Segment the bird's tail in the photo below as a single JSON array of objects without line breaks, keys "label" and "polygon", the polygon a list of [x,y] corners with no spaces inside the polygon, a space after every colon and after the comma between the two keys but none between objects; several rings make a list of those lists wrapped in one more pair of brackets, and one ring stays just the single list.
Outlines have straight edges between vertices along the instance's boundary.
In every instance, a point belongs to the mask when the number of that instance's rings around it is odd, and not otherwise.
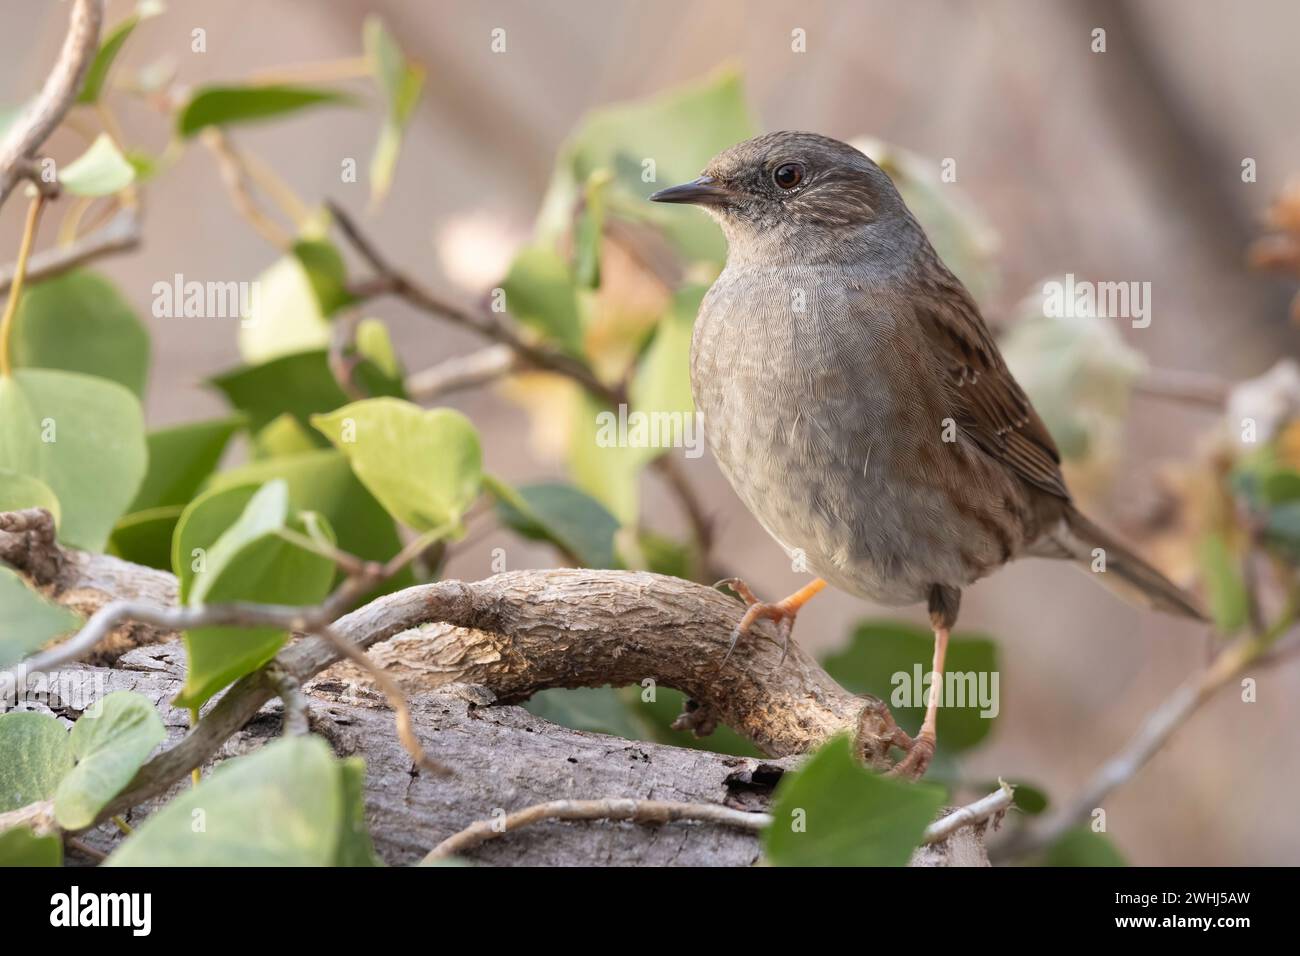
[{"label": "bird's tail", "polygon": [[1072,507],[1067,507],[1060,528],[1050,537],[1070,558],[1084,564],[1085,568],[1095,571],[1098,579],[1112,590],[1126,597],[1168,613],[1203,621],[1207,619],[1196,598],[1170,581],[1160,572],[1109,533],[1100,528]]}]

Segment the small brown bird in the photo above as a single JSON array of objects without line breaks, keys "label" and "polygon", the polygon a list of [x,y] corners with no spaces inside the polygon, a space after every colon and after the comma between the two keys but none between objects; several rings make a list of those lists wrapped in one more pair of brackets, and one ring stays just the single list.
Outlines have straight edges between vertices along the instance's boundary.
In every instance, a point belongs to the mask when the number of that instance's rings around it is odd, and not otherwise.
[{"label": "small brown bird", "polygon": [[920,774],[934,752],[938,694],[949,631],[955,623],[962,589],[1019,556],[1063,558],[1100,570],[1101,582],[1134,591],[1158,609],[1202,620],[1196,601],[1076,510],[1064,482],[1054,441],[1007,367],[971,295],[938,256],[886,173],[848,144],[810,133],[776,132],[741,143],[716,156],[698,180],[654,193],[652,201],[698,204],[720,223],[730,246],[726,266],[706,296],[695,324],[691,362],[692,389],[714,458],[746,506],[789,553],[799,556],[819,578],[782,602],[762,603],[739,581],[728,582],[750,605],[733,635],[732,644],[760,618],[774,619],[787,642],[798,609],[827,584],[888,606],[927,602],[935,637],[932,687],[922,728],[901,768]]}]

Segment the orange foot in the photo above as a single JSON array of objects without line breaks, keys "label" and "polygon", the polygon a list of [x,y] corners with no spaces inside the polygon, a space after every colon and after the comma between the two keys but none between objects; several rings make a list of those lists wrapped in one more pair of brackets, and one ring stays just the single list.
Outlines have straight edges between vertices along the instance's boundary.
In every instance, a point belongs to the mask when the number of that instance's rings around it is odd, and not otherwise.
[{"label": "orange foot", "polygon": [[761,602],[743,580],[733,577],[717,582],[715,588],[727,587],[736,592],[749,605],[744,615],[733,630],[727,652],[718,668],[725,666],[742,636],[748,636],[755,622],[765,618],[775,621],[782,640],[782,664],[786,657],[794,623],[799,610],[827,585],[823,579],[816,579],[787,598],[774,603]]}]

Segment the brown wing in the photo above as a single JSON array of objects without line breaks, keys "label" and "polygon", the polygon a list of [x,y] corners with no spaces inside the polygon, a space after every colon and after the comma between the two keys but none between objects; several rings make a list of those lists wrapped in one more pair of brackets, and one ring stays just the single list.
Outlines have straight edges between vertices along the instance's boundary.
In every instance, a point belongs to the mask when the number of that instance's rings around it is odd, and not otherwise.
[{"label": "brown wing", "polygon": [[945,369],[949,395],[955,407],[958,426],[986,453],[1008,465],[1028,483],[1068,501],[1070,496],[1061,474],[1059,453],[1046,427],[1011,374],[970,295],[956,278],[948,274],[934,278],[934,285],[916,300],[932,304],[918,307],[917,313],[937,357]]}]

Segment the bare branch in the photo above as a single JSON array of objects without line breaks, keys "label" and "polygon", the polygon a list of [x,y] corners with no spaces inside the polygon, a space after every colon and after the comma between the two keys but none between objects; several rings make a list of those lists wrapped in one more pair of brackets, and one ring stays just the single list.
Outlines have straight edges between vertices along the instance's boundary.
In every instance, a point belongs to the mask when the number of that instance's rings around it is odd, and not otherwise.
[{"label": "bare branch", "polygon": [[482,386],[515,372],[521,367],[515,352],[508,345],[492,345],[465,356],[455,356],[427,369],[410,375],[406,381],[406,391],[413,401],[426,402],[455,391]]},{"label": "bare branch", "polygon": [[921,844],[933,844],[943,841],[962,828],[982,823],[991,818],[996,818],[1007,811],[1013,803],[1014,788],[1002,781],[998,790],[970,804],[957,809],[929,825],[924,832]]},{"label": "bare branch", "polygon": [[487,310],[473,311],[442,299],[393,266],[364,234],[349,214],[334,202],[328,201],[327,207],[343,234],[376,274],[373,279],[354,284],[350,292],[357,298],[363,300],[383,295],[395,295],[420,310],[510,348],[529,366],[562,375],[579,383],[588,391],[613,405],[626,401],[623,391],[605,384],[582,362],[567,354],[526,341],[513,327],[498,320],[496,314]]},{"label": "bare branch", "polygon": [[[132,251],[139,246],[141,239],[139,218],[136,210],[124,207],[104,226],[66,246],[55,247],[33,254],[27,266],[26,275],[28,281],[34,282],[53,277],[94,260],[120,252]],[[0,267],[0,294],[9,289],[16,273],[16,264]]]},{"label": "bare branch", "polygon": [[18,119],[13,122],[0,145],[0,206],[6,200],[19,179],[33,177],[39,188],[42,184],[31,163],[37,151],[58,125],[75,100],[85,73],[97,50],[104,11],[104,0],[73,0],[68,32],[58,58],[41,91]]},{"label": "bare branch", "polygon": [[772,817],[766,813],[740,811],[720,805],[631,799],[601,799],[597,800],[558,800],[531,806],[506,816],[500,820],[480,820],[438,844],[423,860],[422,864],[431,864],[474,848],[484,842],[525,826],[549,820],[584,821],[610,820],[652,825],[659,825],[679,821],[712,823],[757,832],[772,824]]}]

